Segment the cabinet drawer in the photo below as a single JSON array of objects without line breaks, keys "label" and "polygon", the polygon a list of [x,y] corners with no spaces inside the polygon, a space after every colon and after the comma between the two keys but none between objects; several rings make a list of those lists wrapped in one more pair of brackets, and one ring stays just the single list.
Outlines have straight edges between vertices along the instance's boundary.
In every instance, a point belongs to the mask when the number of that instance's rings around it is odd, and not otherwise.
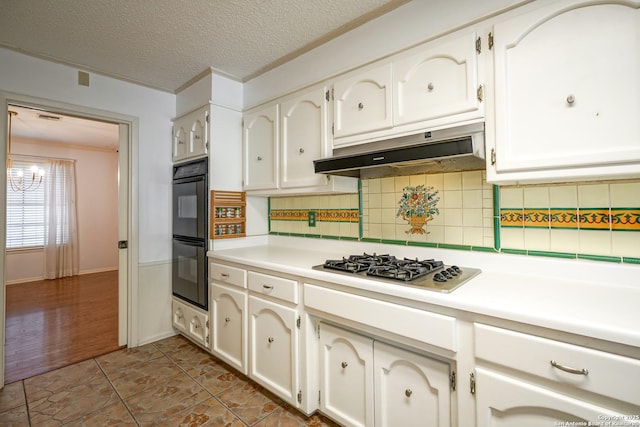
[{"label": "cabinet drawer", "polygon": [[354,321],[375,328],[445,349],[457,351],[456,319],[452,317],[365,297],[306,283],[304,283],[304,303],[306,307]]},{"label": "cabinet drawer", "polygon": [[246,272],[245,270],[213,262],[210,262],[210,272],[209,277],[213,280],[224,283],[229,285],[233,285],[245,288],[247,287],[246,282]]},{"label": "cabinet drawer", "polygon": [[[548,339],[475,323],[475,354],[477,358],[501,365],[544,378],[571,385],[581,389],[635,404],[640,401],[640,389],[637,385],[637,381],[640,376],[640,360],[625,357]],[[575,373],[567,372],[568,369],[575,369]],[[552,361],[558,365],[553,366]]]},{"label": "cabinet drawer", "polygon": [[248,286],[250,290],[258,293],[298,304],[298,282],[294,280],[282,278],[274,276],[253,272],[248,272]]}]

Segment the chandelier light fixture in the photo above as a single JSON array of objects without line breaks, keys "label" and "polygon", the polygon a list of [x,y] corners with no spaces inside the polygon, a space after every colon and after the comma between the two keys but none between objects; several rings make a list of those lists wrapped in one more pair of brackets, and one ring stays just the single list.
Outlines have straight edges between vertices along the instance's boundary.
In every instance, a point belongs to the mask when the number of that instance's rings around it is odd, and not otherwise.
[{"label": "chandelier light fixture", "polygon": [[[37,189],[42,183],[45,174],[45,170],[34,165],[29,169],[26,177],[24,169],[13,168],[13,162],[11,158],[12,117],[19,113],[8,109],[8,141],[7,164],[7,180],[10,184],[12,190],[17,192],[21,191],[23,192]],[[28,176],[30,173],[30,179]]]}]

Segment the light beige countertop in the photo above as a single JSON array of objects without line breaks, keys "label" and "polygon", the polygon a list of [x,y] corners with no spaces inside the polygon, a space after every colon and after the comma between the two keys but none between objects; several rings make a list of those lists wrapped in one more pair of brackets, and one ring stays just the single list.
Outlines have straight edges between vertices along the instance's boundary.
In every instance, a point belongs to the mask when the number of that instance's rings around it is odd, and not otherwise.
[{"label": "light beige countertop", "polygon": [[[529,256],[462,251],[345,241],[269,236],[266,241],[252,246],[212,250],[207,255],[215,259],[304,278],[315,284],[331,283],[339,285],[344,290],[378,299],[401,303],[405,301],[416,307],[424,306],[426,310],[439,308],[507,320],[630,346],[638,349],[636,357],[640,357],[640,265],[548,258]],[[387,253],[401,257],[442,259],[446,264],[480,268],[483,272],[449,294],[374,281],[370,279],[311,269],[326,260],[363,252],[380,254]]]}]

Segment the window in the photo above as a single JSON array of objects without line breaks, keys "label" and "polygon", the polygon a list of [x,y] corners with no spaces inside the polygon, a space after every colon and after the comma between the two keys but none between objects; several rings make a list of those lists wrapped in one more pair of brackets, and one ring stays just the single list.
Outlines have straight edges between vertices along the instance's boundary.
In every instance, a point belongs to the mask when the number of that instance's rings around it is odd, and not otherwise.
[{"label": "window", "polygon": [[[15,249],[44,246],[45,235],[45,195],[47,174],[46,173],[43,182],[37,189],[26,191],[15,191],[11,188],[11,184],[7,181],[7,198],[6,209],[7,213],[6,244],[6,249]],[[39,167],[48,170],[46,161],[39,159],[32,159],[25,157],[13,158],[13,169],[23,169],[27,178],[31,176],[30,167],[35,164]]]}]

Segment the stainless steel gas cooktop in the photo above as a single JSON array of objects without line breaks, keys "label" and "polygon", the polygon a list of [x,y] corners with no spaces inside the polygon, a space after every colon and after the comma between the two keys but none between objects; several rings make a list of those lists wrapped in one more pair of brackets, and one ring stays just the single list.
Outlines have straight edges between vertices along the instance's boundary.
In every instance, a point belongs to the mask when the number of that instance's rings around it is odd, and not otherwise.
[{"label": "stainless steel gas cooktop", "polygon": [[335,260],[326,260],[324,264],[314,266],[313,269],[348,275],[356,275],[378,281],[428,290],[449,293],[480,273],[481,270],[473,268],[463,268],[453,265],[446,265],[441,261],[437,261],[433,259],[422,260],[405,258],[397,258],[391,255],[366,254],[360,255],[353,255]]}]

